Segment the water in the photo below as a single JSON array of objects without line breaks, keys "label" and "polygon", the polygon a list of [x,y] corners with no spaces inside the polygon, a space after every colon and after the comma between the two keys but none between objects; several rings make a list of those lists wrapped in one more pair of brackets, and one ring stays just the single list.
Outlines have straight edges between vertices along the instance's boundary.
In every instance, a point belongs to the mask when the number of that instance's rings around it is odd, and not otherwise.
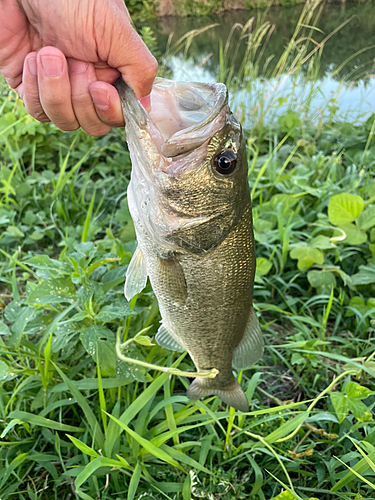
[{"label": "water", "polygon": [[[319,43],[348,19],[352,19],[325,43],[313,81],[304,79],[304,70],[297,77],[284,76],[280,79],[272,79],[270,76],[286,45],[291,38],[302,10],[302,5],[286,7],[273,7],[266,13],[259,11],[235,11],[207,17],[187,18],[168,17],[160,19],[154,24],[149,22],[156,36],[159,54],[164,54],[168,45],[168,39],[173,35],[169,47],[191,30],[202,28],[214,24],[218,24],[192,39],[187,51],[183,49],[165,60],[170,71],[169,76],[177,80],[211,82],[220,81],[220,44],[223,49],[235,23],[243,25],[254,15],[255,20],[251,29],[255,30],[256,23],[268,21],[275,26],[266,44],[261,45],[258,53],[262,52],[258,72],[251,85],[240,91],[232,98],[232,105],[236,108],[240,118],[249,126],[258,118],[257,109],[268,110],[268,120],[289,108],[305,110],[307,101],[310,111],[315,111],[316,116],[326,113],[337,107],[340,114],[350,120],[367,117],[371,113],[375,113],[375,4],[371,2],[358,4],[330,4],[323,7],[319,17],[311,22],[319,29],[311,32],[315,44]],[[245,51],[245,43],[241,45],[236,58],[234,52],[235,43],[231,43],[233,48],[228,53],[235,74],[239,70]],[[238,39],[240,30],[236,29],[231,41]]]}]

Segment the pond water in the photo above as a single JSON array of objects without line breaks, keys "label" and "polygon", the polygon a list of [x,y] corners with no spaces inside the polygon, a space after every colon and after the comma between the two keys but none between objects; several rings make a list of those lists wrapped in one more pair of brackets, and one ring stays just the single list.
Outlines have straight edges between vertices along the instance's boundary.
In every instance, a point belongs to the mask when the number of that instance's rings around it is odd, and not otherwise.
[{"label": "pond water", "polygon": [[[167,47],[171,48],[182,37],[191,31],[215,25],[190,39],[188,50],[184,47],[176,53],[172,51],[165,61],[169,70],[169,76],[177,80],[190,81],[215,82],[223,79],[223,62],[220,58],[229,37],[232,37],[225,64],[232,66],[234,75],[240,71],[246,48],[246,43],[239,44],[238,53],[234,50],[243,25],[254,16],[254,20],[248,31],[254,30],[267,20],[271,25],[258,50],[259,62],[255,77],[232,97],[232,105],[242,110],[242,116],[252,116],[261,96],[263,108],[269,106],[276,115],[288,108],[305,105],[309,100],[310,111],[315,109],[318,115],[335,107],[349,119],[355,119],[375,112],[375,3],[369,2],[357,4],[328,4],[323,6],[318,16],[314,15],[310,23],[318,28],[309,32],[315,47],[344,23],[350,20],[331,36],[320,53],[319,64],[315,69],[314,78],[305,79],[305,75],[308,70],[308,61],[297,75],[282,74],[279,78],[274,78],[273,72],[280,57],[292,36],[304,6],[273,7],[266,11],[233,11],[207,17],[189,18],[168,17],[147,23],[156,35],[159,54],[165,54]],[[234,24],[239,26],[232,32]]]}]

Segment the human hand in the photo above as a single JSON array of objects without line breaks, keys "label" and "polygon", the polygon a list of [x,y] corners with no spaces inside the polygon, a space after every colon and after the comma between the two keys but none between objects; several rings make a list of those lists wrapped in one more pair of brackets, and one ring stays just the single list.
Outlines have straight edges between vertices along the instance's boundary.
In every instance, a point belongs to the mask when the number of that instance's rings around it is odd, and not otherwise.
[{"label": "human hand", "polygon": [[157,69],[157,62],[133,28],[123,0],[0,0],[0,71],[10,86],[16,90],[23,100],[27,111],[39,121],[51,121],[63,130],[74,130],[81,127],[92,136],[105,135],[114,126],[123,125],[123,119],[120,101],[116,89],[111,85],[120,75],[132,88],[145,107],[149,106],[149,96]]}]

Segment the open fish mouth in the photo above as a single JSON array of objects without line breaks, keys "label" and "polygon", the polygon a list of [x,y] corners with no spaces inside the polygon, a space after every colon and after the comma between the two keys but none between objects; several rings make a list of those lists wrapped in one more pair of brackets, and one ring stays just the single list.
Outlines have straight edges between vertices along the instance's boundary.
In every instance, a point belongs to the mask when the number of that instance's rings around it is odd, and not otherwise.
[{"label": "open fish mouth", "polygon": [[201,83],[192,83],[176,82],[156,77],[151,94],[151,110],[149,114],[139,102],[131,88],[120,78],[115,85],[122,99],[122,105],[124,114],[127,118],[126,126],[128,135],[134,135],[133,139],[143,151],[146,157],[152,154],[150,142],[156,147],[159,153],[165,158],[172,158],[182,155],[198,148],[208,140],[219,130],[224,126],[228,107],[228,93],[225,85],[220,83],[209,85]]}]

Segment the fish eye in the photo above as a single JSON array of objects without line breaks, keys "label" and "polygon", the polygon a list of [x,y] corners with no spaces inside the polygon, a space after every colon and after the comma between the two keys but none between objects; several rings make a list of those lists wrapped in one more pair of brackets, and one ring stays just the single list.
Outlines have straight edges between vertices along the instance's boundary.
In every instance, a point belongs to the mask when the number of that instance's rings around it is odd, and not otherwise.
[{"label": "fish eye", "polygon": [[224,175],[228,175],[232,173],[235,169],[237,160],[237,156],[233,150],[229,149],[221,152],[216,156],[213,162],[215,170],[220,174]]}]

